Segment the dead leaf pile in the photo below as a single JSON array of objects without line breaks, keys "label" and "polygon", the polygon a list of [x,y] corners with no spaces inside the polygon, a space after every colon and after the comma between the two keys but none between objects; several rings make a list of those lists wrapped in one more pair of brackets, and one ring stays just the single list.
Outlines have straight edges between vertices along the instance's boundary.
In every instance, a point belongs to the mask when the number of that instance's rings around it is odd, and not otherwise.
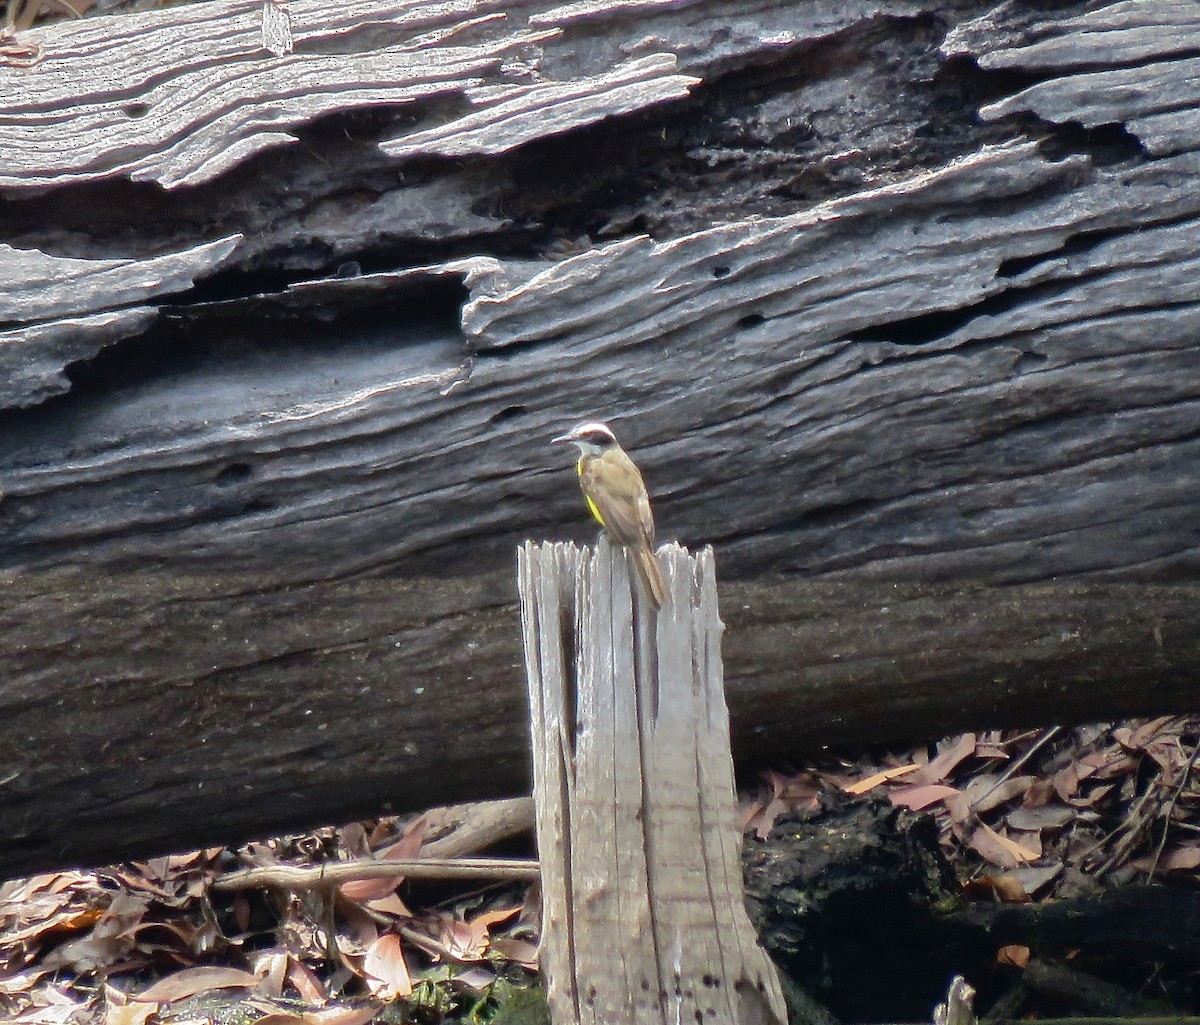
[{"label": "dead leaf pile", "polygon": [[743,823],[764,838],[780,813],[814,807],[822,790],[837,789],[850,794],[884,793],[893,804],[933,815],[939,824],[942,846],[965,880],[977,882],[968,891],[1006,900],[1027,900],[1034,896],[1076,896],[1106,884],[1185,873],[1196,877],[1200,866],[1200,783],[1196,770],[1200,717],[1165,717],[1118,724],[1097,724],[1071,729],[969,733],[939,742],[935,747],[809,766],[790,773],[764,772],[766,789],[743,803]]},{"label": "dead leaf pile", "polygon": [[[307,890],[213,891],[214,880],[243,867],[314,866],[366,857],[384,861],[419,857],[426,844],[451,827],[435,811],[406,822],[387,819],[244,846],[236,851],[218,848],[93,871],[49,873],[0,885],[0,1018],[25,1025],[143,1025],[158,1020],[209,1021],[211,1013],[187,1015],[194,1002],[234,996],[265,1025],[364,1025],[392,1001],[405,1000],[429,1022],[465,1010],[479,1020],[491,993],[536,967],[537,917],[514,886],[485,888],[440,906],[412,909],[403,873]],[[913,750],[828,760],[792,771],[764,773],[765,788],[744,803],[745,826],[765,836],[781,813],[814,806],[823,791],[885,795],[893,804],[934,816],[945,849],[974,896],[1004,901],[1079,894],[1100,886],[1170,874],[1200,876],[1200,784],[1195,776],[1200,719],[1176,717],[1065,729],[969,733]]]},{"label": "dead leaf pile", "polygon": [[402,999],[434,1005],[442,1012],[480,1003],[500,980],[536,967],[536,924],[525,911],[522,893],[511,888],[460,898],[449,907],[410,911],[398,893],[404,876],[350,882],[318,891],[216,894],[210,884],[223,873],[248,866],[308,865],[365,857],[416,858],[434,820],[429,814],[403,825],[392,819],[248,845],[236,853],[219,848],[94,871],[49,873],[0,885],[0,1019],[26,1025],[81,1025],[88,1022],[133,1025],[184,1015],[192,1004],[224,993],[268,1025],[365,1025],[389,1002]]}]

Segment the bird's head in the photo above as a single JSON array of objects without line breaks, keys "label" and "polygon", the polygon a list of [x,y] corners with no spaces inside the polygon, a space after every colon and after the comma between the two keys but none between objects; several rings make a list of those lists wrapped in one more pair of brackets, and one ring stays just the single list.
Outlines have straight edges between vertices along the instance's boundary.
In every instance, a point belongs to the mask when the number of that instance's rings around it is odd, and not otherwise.
[{"label": "bird's head", "polygon": [[577,426],[567,433],[552,439],[553,443],[569,442],[577,447],[581,456],[596,456],[618,445],[612,430],[605,424],[600,422],[587,422]]}]

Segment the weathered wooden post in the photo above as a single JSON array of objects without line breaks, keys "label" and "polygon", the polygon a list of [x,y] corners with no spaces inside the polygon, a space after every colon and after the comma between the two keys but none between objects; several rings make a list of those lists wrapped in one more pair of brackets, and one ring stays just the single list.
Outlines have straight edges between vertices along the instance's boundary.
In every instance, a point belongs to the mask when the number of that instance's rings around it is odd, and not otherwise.
[{"label": "weathered wooden post", "polygon": [[787,1020],[780,985],[744,911],[727,710],[724,697],[714,560],[710,548],[695,556],[673,544],[660,552],[673,601],[657,615],[632,582],[624,553],[602,538],[595,551],[565,543],[524,544],[517,558],[531,714],[537,830],[544,893],[542,963],[554,1025],[573,1023],[699,1023],[753,1025]]}]

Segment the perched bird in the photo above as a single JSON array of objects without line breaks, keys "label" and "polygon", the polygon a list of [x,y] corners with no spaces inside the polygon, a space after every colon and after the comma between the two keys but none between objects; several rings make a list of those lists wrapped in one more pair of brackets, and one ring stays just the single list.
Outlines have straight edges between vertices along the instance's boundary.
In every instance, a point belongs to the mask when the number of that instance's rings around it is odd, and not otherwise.
[{"label": "perched bird", "polygon": [[576,445],[580,454],[577,465],[581,488],[590,511],[613,540],[631,553],[638,574],[655,608],[659,609],[670,602],[670,594],[654,550],[655,529],[647,491],[638,468],[618,443],[611,429],[602,422],[590,422],[579,425],[568,433],[552,440],[556,443],[567,442]]}]

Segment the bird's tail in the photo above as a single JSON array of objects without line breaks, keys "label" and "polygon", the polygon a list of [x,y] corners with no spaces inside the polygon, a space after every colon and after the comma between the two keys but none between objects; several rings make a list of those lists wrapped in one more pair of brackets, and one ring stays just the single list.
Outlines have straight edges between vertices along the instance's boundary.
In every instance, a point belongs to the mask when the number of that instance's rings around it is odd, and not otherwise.
[{"label": "bird's tail", "polygon": [[671,598],[667,583],[656,555],[648,544],[635,548],[632,552],[637,573],[656,610],[670,604]]}]

